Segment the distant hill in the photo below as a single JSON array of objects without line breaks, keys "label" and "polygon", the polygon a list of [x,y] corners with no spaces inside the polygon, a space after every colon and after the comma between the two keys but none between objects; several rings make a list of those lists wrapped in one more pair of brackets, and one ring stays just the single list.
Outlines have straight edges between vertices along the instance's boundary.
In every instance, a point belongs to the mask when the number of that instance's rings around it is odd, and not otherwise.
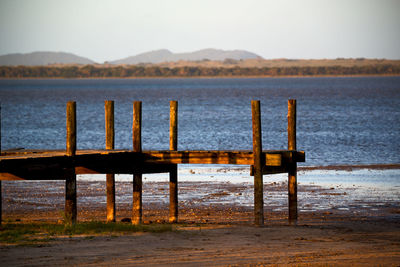
[{"label": "distant hill", "polygon": [[130,65],[142,63],[150,63],[155,64],[165,62],[190,61],[200,61],[205,60],[218,61],[222,61],[228,59],[241,60],[262,58],[256,54],[247,51],[241,50],[232,50],[206,49],[201,50],[193,52],[183,53],[172,53],[171,51],[164,49],[161,50],[158,50],[144,53],[122,59],[109,62],[111,64],[128,64]]},{"label": "distant hill", "polygon": [[58,52],[32,52],[34,53],[20,54],[11,54],[0,56],[0,65],[5,66],[16,66],[20,65],[31,66],[36,66],[58,64],[94,64],[95,62],[89,59],[75,55],[70,53]]}]

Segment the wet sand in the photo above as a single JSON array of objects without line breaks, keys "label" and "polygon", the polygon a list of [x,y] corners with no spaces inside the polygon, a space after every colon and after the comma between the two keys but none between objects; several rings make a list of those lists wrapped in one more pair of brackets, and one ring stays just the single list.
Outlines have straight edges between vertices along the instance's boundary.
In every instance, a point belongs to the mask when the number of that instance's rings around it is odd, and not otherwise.
[{"label": "wet sand", "polygon": [[[1,266],[108,266],[112,265],[133,266],[179,265],[186,266],[264,266],[285,265],[316,266],[337,265],[341,266],[356,265],[360,266],[371,265],[398,266],[400,262],[400,201],[372,202],[367,198],[354,200],[352,188],[326,188],[315,185],[299,185],[299,218],[297,226],[288,226],[287,221],[287,185],[283,182],[265,183],[265,227],[253,227],[252,194],[252,185],[245,183],[233,183],[181,182],[179,189],[179,220],[182,224],[176,226],[174,232],[160,233],[139,233],[120,236],[60,237],[43,246],[23,247],[1,244],[0,248]],[[61,222],[64,202],[64,182],[3,182],[3,217],[4,221],[39,222],[44,221]],[[105,183],[101,181],[78,181],[78,221],[105,220]],[[168,182],[146,182],[143,187],[144,223],[165,223],[168,219]],[[132,182],[120,181],[117,184],[117,220],[130,217]]]}]

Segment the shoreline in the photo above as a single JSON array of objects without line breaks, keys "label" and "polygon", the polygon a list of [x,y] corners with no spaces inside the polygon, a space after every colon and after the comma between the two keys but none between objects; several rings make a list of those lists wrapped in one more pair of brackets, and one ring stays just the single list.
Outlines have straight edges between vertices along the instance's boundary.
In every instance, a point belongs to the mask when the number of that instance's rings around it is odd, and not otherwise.
[{"label": "shoreline", "polygon": [[298,166],[297,169],[298,171],[302,171],[323,170],[342,170],[349,171],[361,169],[379,170],[396,169],[400,169],[400,163],[392,163],[390,164],[359,164],[351,165],[353,164],[347,165],[326,165],[318,166]]},{"label": "shoreline", "polygon": [[147,79],[151,80],[160,79],[244,79],[267,78],[346,78],[369,77],[400,77],[400,74],[370,74],[372,75],[364,74],[360,74],[358,75],[285,75],[269,76],[263,75],[257,76],[206,76],[190,77],[174,76],[166,77],[162,76],[152,77],[74,77],[70,78],[64,77],[22,77],[8,78],[0,77],[0,80],[142,80]]},{"label": "shoreline", "polygon": [[[398,170],[399,165],[379,165],[367,165],[366,171],[359,172],[354,166],[331,169],[332,165],[321,169],[307,168],[299,169],[298,180],[298,204],[299,214],[313,214],[339,212],[349,212],[359,216],[360,211],[374,213],[386,207],[400,212],[399,172],[390,170]],[[179,213],[189,221],[191,213],[194,221],[198,216],[189,210],[198,210],[200,217],[209,218],[212,214],[211,210],[220,210],[228,213],[233,210],[242,211],[246,214],[248,222],[252,222],[252,212],[254,192],[253,183],[253,177],[249,176],[247,168],[223,168],[211,169],[207,167],[203,169],[193,169],[187,168],[179,171]],[[45,220],[51,217],[56,221],[62,219],[61,213],[64,208],[65,181],[3,181],[2,186],[3,196],[3,219],[19,220],[34,219]],[[79,217],[84,220],[91,218],[104,219],[106,203],[106,186],[104,174],[99,176],[77,176],[77,198]],[[155,221],[168,218],[169,186],[167,174],[143,175],[143,203],[144,211],[150,211],[148,220]],[[287,213],[287,175],[283,174],[277,175],[264,175],[264,207],[268,217]],[[116,176],[116,194],[117,216],[130,217],[132,201],[132,177],[128,175]],[[324,170],[316,173],[315,170]],[[227,218],[219,217],[223,220]]]}]

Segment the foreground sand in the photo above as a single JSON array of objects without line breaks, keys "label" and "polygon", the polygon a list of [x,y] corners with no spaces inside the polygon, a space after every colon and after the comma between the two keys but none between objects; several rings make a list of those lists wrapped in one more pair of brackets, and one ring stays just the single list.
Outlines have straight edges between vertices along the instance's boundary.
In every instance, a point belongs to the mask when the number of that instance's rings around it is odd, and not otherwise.
[{"label": "foreground sand", "polygon": [[179,265],[190,266],[222,266],[226,265],[241,266],[268,266],[272,265],[325,266],[329,265],[342,266],[398,266],[400,262],[400,235],[399,222],[386,217],[362,218],[347,218],[343,215],[330,220],[323,216],[306,219],[309,223],[301,222],[296,226],[288,226],[281,222],[276,221],[263,227],[257,227],[246,224],[186,224],[182,226],[177,226],[177,231],[162,233],[140,233],[122,236],[74,237],[61,237],[45,246],[29,247],[0,246],[1,266],[141,266]]},{"label": "foreground sand", "polygon": [[[159,266],[168,265],[199,266],[264,266],[285,265],[308,266],[400,266],[400,212],[398,200],[384,203],[367,202],[368,196],[363,200],[351,198],[354,191],[346,190],[346,195],[338,189],[311,187],[300,187],[303,193],[309,194],[307,200],[302,206],[307,206],[317,200],[336,204],[335,199],[345,199],[349,209],[332,205],[331,209],[317,210],[301,209],[297,226],[288,226],[287,221],[287,214],[284,200],[273,206],[272,202],[265,207],[266,226],[262,227],[252,226],[252,207],[247,205],[232,205],[223,200],[229,195],[237,199],[246,194],[246,185],[222,184],[210,184],[206,189],[211,194],[195,195],[200,189],[197,184],[182,183],[182,191],[179,211],[181,224],[175,226],[175,231],[162,233],[141,233],[122,235],[59,237],[48,243],[31,246],[20,246],[0,244],[0,266]],[[10,184],[4,186],[4,219],[9,222],[38,222],[45,221],[56,222],[62,219],[60,212],[63,207],[63,184]],[[80,182],[78,199],[79,221],[105,220],[105,205],[100,201],[104,196],[104,183],[90,182]],[[149,196],[144,203],[144,223],[165,223],[168,215],[166,183],[149,183],[147,189]],[[130,199],[126,200],[121,197],[118,206],[118,221],[130,216]],[[277,193],[270,198],[277,198],[281,195],[285,196],[286,184],[271,184],[266,186],[266,192]],[[131,183],[119,183],[119,192],[126,194],[131,187]],[[49,190],[38,190],[39,186]]]}]

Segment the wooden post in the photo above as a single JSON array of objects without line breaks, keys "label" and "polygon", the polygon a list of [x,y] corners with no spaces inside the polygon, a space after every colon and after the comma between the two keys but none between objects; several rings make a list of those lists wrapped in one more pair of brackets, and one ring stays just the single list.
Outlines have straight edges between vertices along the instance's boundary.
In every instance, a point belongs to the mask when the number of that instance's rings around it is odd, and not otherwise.
[{"label": "wooden post", "polygon": [[[296,224],[297,222],[297,165],[296,161],[289,163],[288,180],[288,196],[289,224]],[[288,102],[288,150],[296,150],[296,100],[290,99]]]},{"label": "wooden post", "polygon": [[67,120],[66,124],[67,130],[67,135],[66,144],[67,156],[74,156],[76,152],[76,102],[70,101],[67,104]]},{"label": "wooden post", "polygon": [[[106,150],[113,150],[115,143],[114,120],[114,101],[105,101],[105,124],[106,146]],[[115,194],[115,174],[106,174],[106,184],[107,206],[107,222],[115,222],[116,215]]]},{"label": "wooden post", "polygon": [[[174,223],[178,222],[178,190],[177,175],[178,177],[177,170],[177,165],[173,165],[171,170],[169,174],[170,174],[170,180],[169,184],[170,192],[170,197],[169,218],[169,222]],[[178,105],[177,101],[170,101],[170,150],[177,151],[178,125]]]},{"label": "wooden post", "polygon": [[[65,216],[67,220],[67,223],[75,224],[77,219],[77,205],[76,182],[76,178],[75,169],[72,165],[71,169],[66,176],[66,182],[65,205]],[[76,102],[69,101],[67,104],[67,116],[66,129],[67,127],[66,150],[67,156],[73,157],[76,153]]]},{"label": "wooden post", "polygon": [[[142,174],[134,174],[133,179],[133,196],[132,219],[132,224],[142,224]],[[133,114],[133,124],[132,128],[133,150],[135,152],[142,152],[141,135],[141,130],[142,108],[142,102],[138,101],[135,101],[133,107],[134,105]]]},{"label": "wooden post", "polygon": [[170,139],[169,145],[170,143],[170,150],[175,151],[177,151],[178,141],[177,143],[178,133],[178,105],[177,101],[170,101]]},{"label": "wooden post", "polygon": [[254,208],[255,224],[260,226],[264,224],[263,201],[263,175],[262,171],[263,167],[262,152],[262,137],[261,122],[260,105],[260,101],[252,100],[251,104],[252,108],[252,118],[253,138],[253,142],[254,172]]}]

